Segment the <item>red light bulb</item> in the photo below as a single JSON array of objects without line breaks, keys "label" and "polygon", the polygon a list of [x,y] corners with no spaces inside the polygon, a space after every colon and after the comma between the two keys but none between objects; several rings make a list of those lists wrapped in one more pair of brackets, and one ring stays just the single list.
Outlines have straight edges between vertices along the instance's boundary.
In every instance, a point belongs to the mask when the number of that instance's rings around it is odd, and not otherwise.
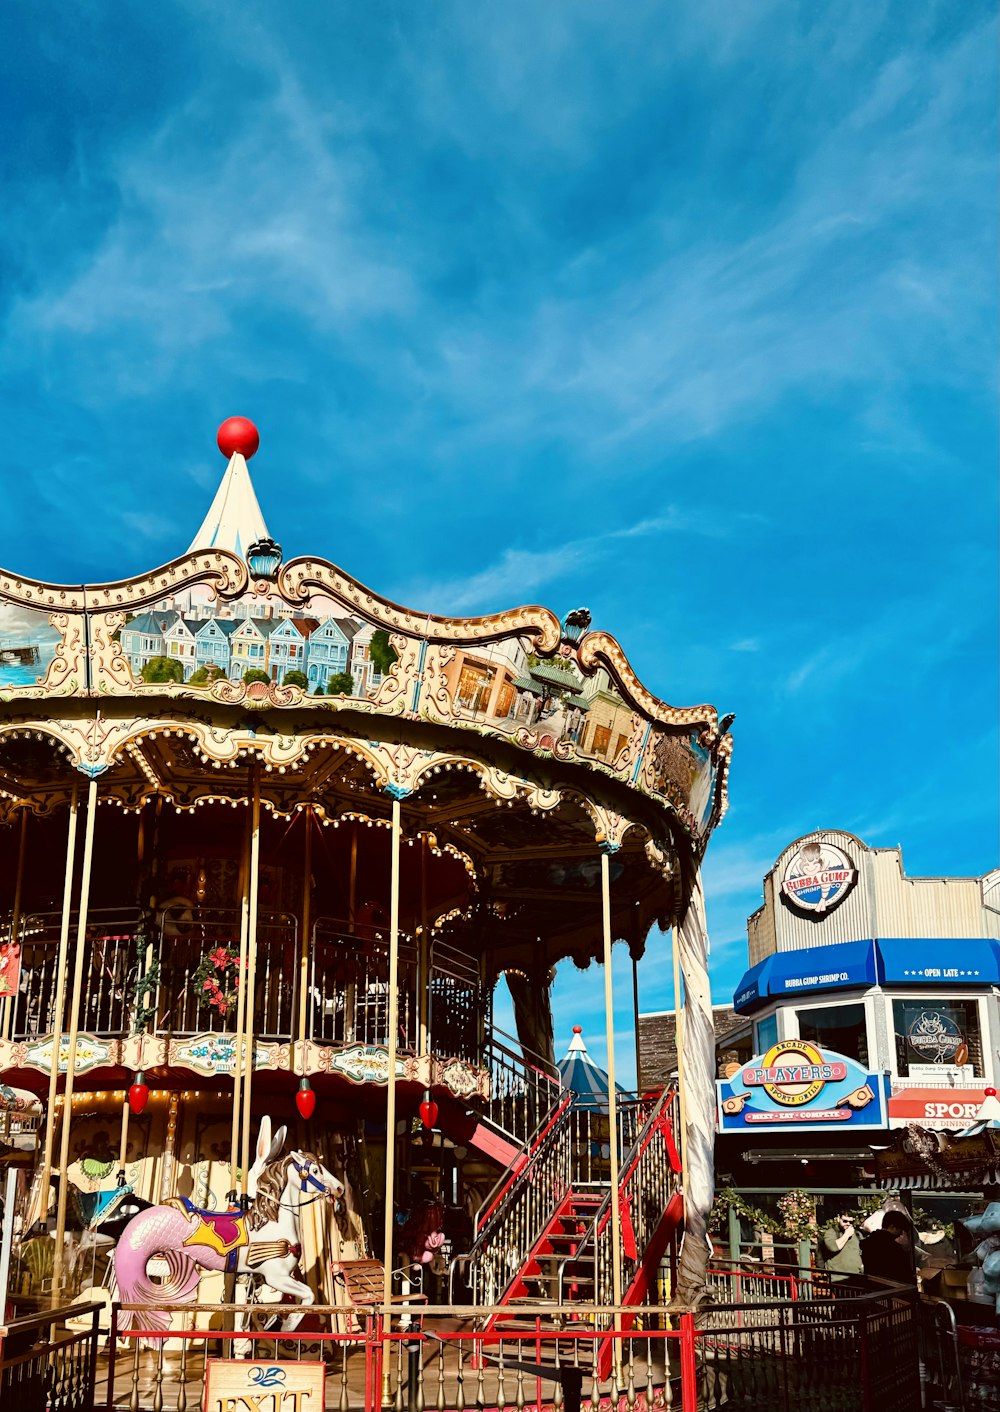
[{"label": "red light bulb", "polygon": [[427,1099],[420,1103],[419,1114],[424,1127],[430,1130],[436,1126],[438,1118],[438,1106],[432,1099]]},{"label": "red light bulb", "polygon": [[307,1121],[312,1118],[316,1108],[316,1096],[307,1077],[303,1077],[300,1081],[300,1085],[295,1097],[296,1106],[301,1117]]},{"label": "red light bulb", "polygon": [[147,1106],[149,1095],[149,1089],[143,1072],[137,1072],[128,1091],[128,1102],[131,1113],[135,1116],[140,1116]]}]

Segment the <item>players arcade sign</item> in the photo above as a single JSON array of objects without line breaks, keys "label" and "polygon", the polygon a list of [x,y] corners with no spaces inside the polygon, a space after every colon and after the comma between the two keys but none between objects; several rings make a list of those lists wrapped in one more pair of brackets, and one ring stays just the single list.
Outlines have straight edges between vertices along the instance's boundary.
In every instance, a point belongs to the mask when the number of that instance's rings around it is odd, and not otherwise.
[{"label": "players arcade sign", "polygon": [[769,1050],[718,1083],[718,1130],[722,1132],[803,1128],[811,1129],[876,1128],[885,1127],[885,1079],[862,1069],[855,1061],[802,1040],[795,1039],[776,1042]]}]

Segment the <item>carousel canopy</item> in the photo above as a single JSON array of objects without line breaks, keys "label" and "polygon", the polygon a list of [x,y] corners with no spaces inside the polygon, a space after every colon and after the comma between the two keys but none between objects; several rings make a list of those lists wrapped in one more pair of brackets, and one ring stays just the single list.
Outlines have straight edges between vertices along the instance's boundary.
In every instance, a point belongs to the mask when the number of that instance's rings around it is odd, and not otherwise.
[{"label": "carousel canopy", "polygon": [[[427,850],[433,867],[421,894],[418,866],[405,900],[413,927],[460,934],[493,974],[512,964],[534,981],[564,956],[584,967],[602,954],[601,853],[610,854],[612,929],[638,957],[653,924],[666,927],[682,913],[710,833],[724,813],[732,737],[712,706],[671,707],[642,686],[617,640],[577,608],[561,617],[534,604],[470,619],[410,610],[382,598],[321,557],[301,557],[282,564],[254,492],[247,464],[260,439],[246,419],[229,419],[218,438],[228,462],[217,494],[186,555],[135,579],[64,587],[0,572],[0,826],[30,813],[54,822],[44,848],[58,848],[62,816],[88,781],[96,781],[97,803],[139,813],[155,802],[163,846],[181,855],[190,832],[167,817],[206,811],[197,858],[243,826],[222,810],[245,809],[255,790],[274,827],[261,846],[278,851],[291,821],[304,810],[323,827],[365,831],[357,862],[358,880],[383,876],[393,799],[400,800],[403,841]],[[173,890],[190,902],[200,865]],[[107,849],[132,846],[106,827]],[[347,868],[331,851],[330,878]]]}]

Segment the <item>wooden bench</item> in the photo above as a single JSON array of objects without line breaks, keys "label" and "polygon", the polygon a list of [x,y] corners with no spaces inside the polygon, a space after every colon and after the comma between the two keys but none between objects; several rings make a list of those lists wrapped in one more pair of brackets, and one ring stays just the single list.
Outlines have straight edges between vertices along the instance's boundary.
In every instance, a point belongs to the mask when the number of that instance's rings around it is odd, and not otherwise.
[{"label": "wooden bench", "polygon": [[[335,1261],[331,1266],[334,1277],[343,1281],[350,1305],[365,1307],[382,1305],[384,1301],[384,1265],[380,1260]],[[407,1294],[392,1294],[389,1301],[394,1305],[426,1304],[429,1300],[425,1294],[415,1292]]]}]

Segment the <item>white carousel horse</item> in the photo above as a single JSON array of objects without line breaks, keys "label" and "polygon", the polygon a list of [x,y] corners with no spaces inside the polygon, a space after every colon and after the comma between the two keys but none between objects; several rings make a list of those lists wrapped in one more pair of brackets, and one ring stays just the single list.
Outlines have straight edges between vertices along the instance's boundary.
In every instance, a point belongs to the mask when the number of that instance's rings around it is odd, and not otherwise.
[{"label": "white carousel horse", "polygon": [[[270,1287],[306,1306],[314,1302],[313,1290],[295,1274],[301,1250],[301,1210],[317,1200],[333,1200],[344,1192],[343,1184],[311,1153],[296,1150],[279,1160],[286,1129],[281,1128],[272,1143],[270,1120],[263,1119],[254,1164],[248,1176],[249,1211],[203,1212],[182,1198],[141,1212],[124,1230],[115,1253],[116,1276],[121,1302],[148,1305],[148,1310],[122,1311],[120,1326],[166,1331],[170,1322],[169,1313],[157,1304],[189,1300],[196,1290],[202,1270],[257,1274]],[[156,1284],[147,1276],[147,1263],[157,1257],[170,1271],[164,1283]],[[305,1314],[301,1307],[284,1317],[282,1332],[294,1330]]]}]

